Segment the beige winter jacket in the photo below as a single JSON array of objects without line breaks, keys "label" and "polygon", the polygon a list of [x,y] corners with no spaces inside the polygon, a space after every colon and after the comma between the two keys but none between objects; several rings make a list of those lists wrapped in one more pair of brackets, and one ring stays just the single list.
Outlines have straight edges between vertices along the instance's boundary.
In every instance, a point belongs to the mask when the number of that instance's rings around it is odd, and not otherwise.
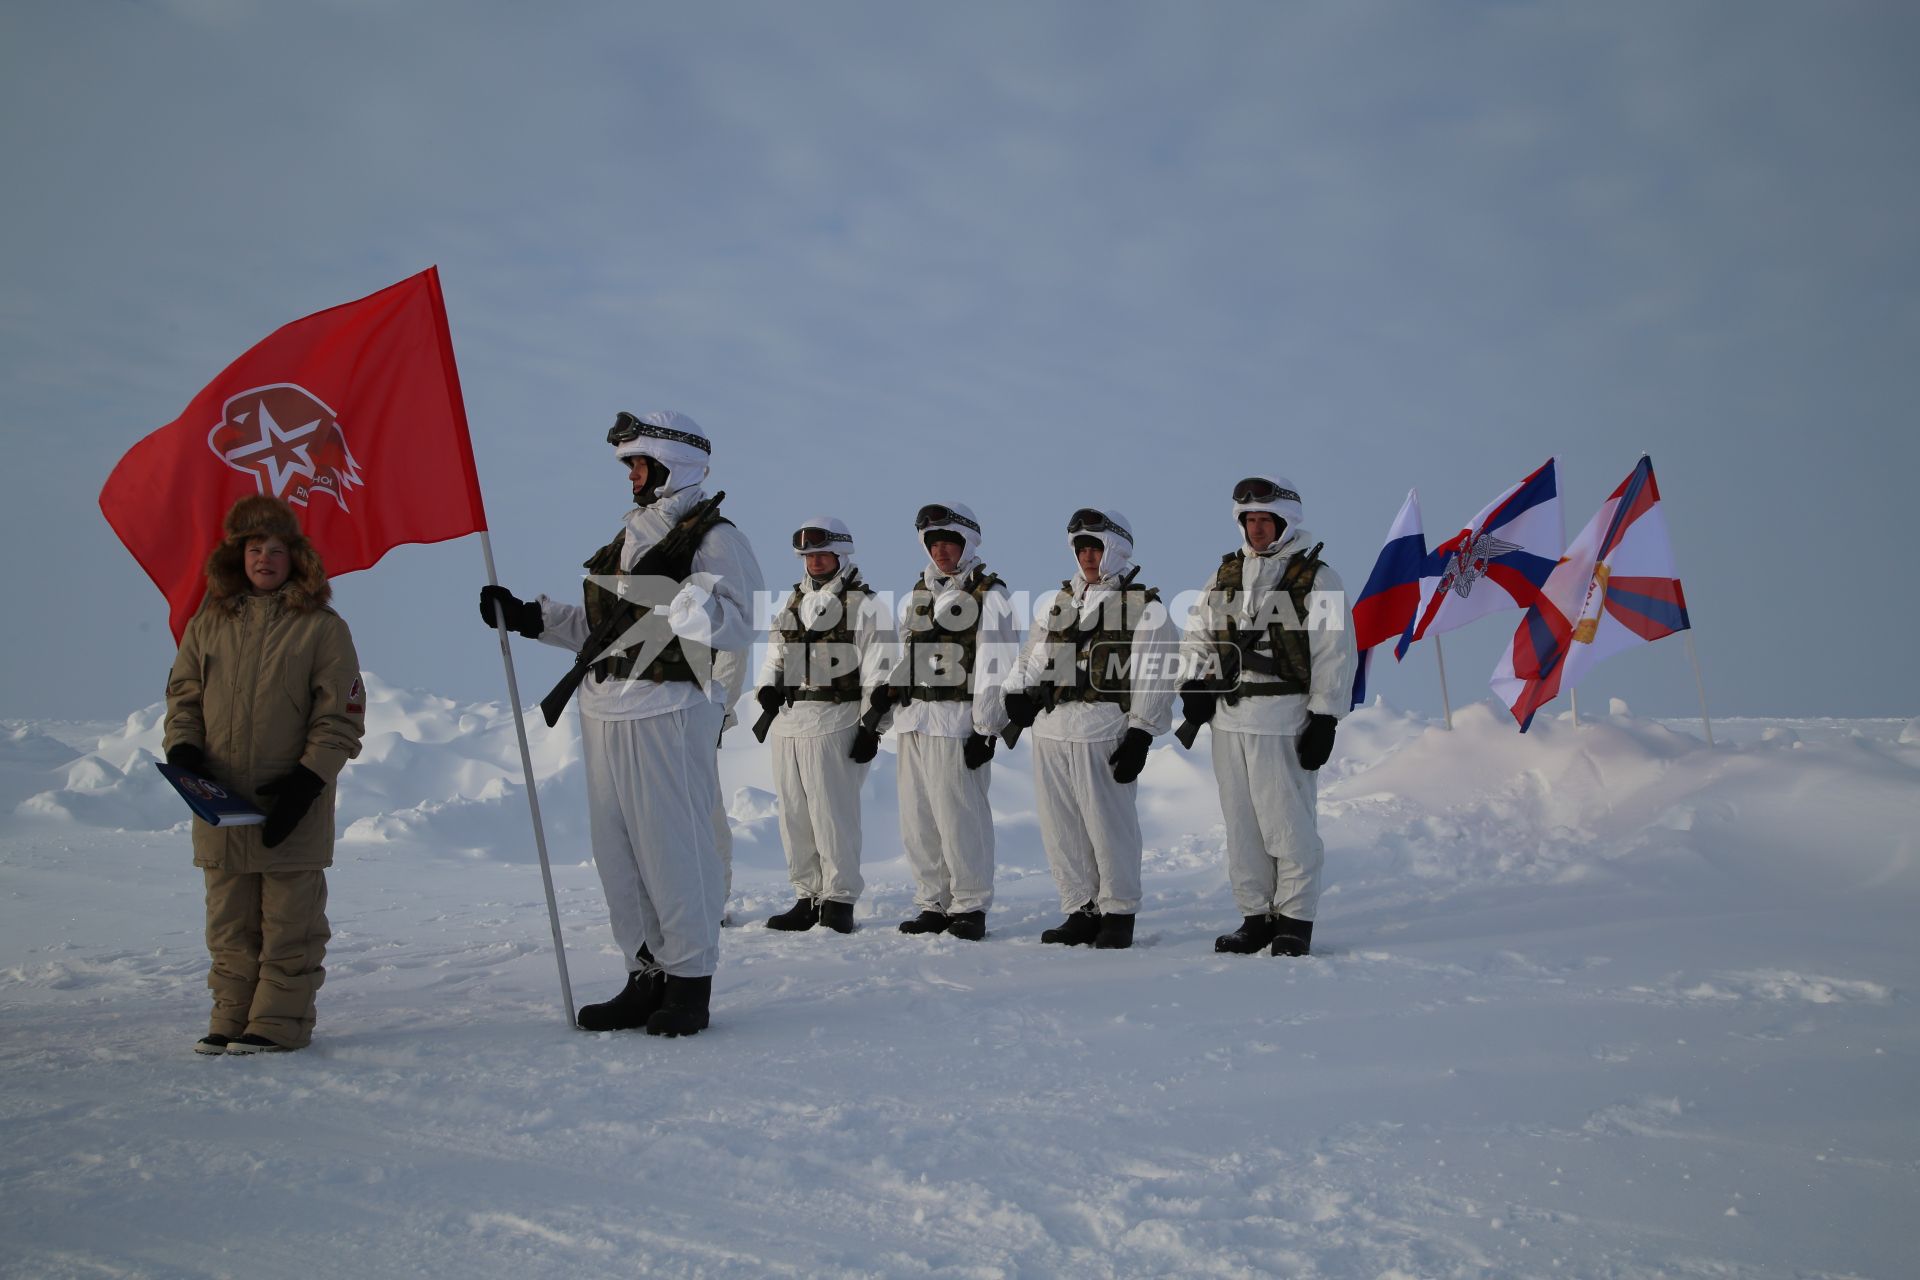
[{"label": "beige winter jacket", "polygon": [[165,748],[188,742],[203,748],[213,779],[267,810],[270,802],[256,790],[302,764],[328,784],[283,844],[266,850],[259,825],[215,827],[193,819],[194,865],[248,873],[330,867],[333,855],[335,778],[358,752],[364,731],[366,698],[348,625],[324,603],[330,594],[316,556],[296,555],[294,572],[285,586],[271,595],[255,596],[241,589],[222,596],[225,565],[218,550],[209,568],[210,589],[207,601],[189,623],[168,680]]}]

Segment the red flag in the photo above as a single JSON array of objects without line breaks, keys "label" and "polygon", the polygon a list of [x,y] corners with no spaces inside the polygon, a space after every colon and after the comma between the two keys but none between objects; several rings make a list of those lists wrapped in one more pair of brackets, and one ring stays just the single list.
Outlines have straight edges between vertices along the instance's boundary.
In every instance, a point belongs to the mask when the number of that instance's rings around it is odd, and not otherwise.
[{"label": "red flag", "polygon": [[114,530],[169,601],[171,627],[177,641],[204,594],[205,559],[220,539],[223,518],[235,499],[254,493],[272,494],[294,506],[330,577],[370,567],[395,545],[443,541],[487,528],[437,270],[430,269],[372,295],[286,324],[242,355],[197,395],[179,418],[137,442],[114,469],[100,495],[100,507]]}]

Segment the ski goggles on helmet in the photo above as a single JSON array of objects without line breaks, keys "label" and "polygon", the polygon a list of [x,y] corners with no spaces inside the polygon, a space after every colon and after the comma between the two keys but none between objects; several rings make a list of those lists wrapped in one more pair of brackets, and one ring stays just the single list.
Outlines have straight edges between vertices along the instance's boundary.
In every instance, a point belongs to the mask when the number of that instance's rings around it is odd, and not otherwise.
[{"label": "ski goggles on helmet", "polygon": [[1299,503],[1301,499],[1298,494],[1263,477],[1250,477],[1237,482],[1232,491],[1232,500],[1237,504],[1268,504],[1284,501]]},{"label": "ski goggles on helmet", "polygon": [[675,441],[711,454],[711,443],[700,435],[646,422],[628,412],[622,411],[616,414],[615,424],[609,428],[606,438],[609,445],[623,445],[644,437]]},{"label": "ski goggles on helmet", "polygon": [[1067,525],[1068,534],[1114,532],[1131,543],[1135,540],[1131,532],[1097,509],[1085,508],[1074,511]]},{"label": "ski goggles on helmet", "polygon": [[853,540],[850,534],[842,533],[818,527],[804,527],[794,533],[792,543],[794,550],[801,552],[825,552],[834,550],[834,544],[851,544]]},{"label": "ski goggles on helmet", "polygon": [[932,527],[957,525],[970,529],[977,534],[981,531],[978,523],[948,506],[940,504],[931,504],[921,507],[915,517],[915,530],[923,532]]}]

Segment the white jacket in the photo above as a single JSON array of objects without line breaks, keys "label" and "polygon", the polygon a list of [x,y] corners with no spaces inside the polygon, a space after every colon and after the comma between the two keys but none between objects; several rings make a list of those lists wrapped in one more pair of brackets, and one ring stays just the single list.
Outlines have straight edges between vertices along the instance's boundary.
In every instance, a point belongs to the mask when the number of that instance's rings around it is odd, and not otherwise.
[{"label": "white jacket", "polygon": [[[708,532],[692,561],[693,573],[667,609],[674,634],[712,647],[716,651],[712,676],[704,688],[688,682],[586,678],[577,694],[583,715],[603,720],[643,719],[684,709],[706,699],[730,713],[744,686],[749,651],[754,638],[753,600],[764,587],[760,569],[747,538],[732,524],[718,524]],[[644,553],[663,537],[687,510],[705,498],[698,486],[677,491],[627,513],[620,562],[623,571],[631,571]],[[576,653],[589,633],[583,605],[539,596],[544,626],[539,640]]]},{"label": "white jacket", "polygon": [[[1181,637],[1165,602],[1149,603],[1132,632],[1132,651],[1135,656],[1135,672],[1130,684],[1131,708],[1123,712],[1118,704],[1107,701],[1064,701],[1037,716],[1032,731],[1036,737],[1059,741],[1090,742],[1120,738],[1128,728],[1138,727],[1157,737],[1169,730],[1176,683],[1171,661]],[[1048,657],[1044,643],[1048,638],[1044,612],[1034,625],[1007,682],[1007,691],[1042,689]],[[1123,573],[1110,573],[1091,585],[1077,572],[1067,588],[1078,621],[1093,622],[1102,606],[1114,598]],[[1049,609],[1058,593],[1047,595]]]},{"label": "white jacket", "polygon": [[[771,730],[772,737],[813,737],[842,731],[855,725],[864,711],[873,687],[886,681],[886,660],[891,637],[891,618],[882,602],[869,591],[852,619],[854,648],[858,651],[862,696],[850,702],[796,701],[781,710]],[[812,624],[843,597],[846,582],[855,567],[850,560],[824,584],[814,585],[809,578],[796,585],[800,595],[797,614],[802,627]],[[770,636],[759,680],[761,688],[779,683],[789,664],[788,643],[776,632]],[[810,676],[802,688],[823,687]],[[793,664],[797,670],[803,665],[797,659]]]},{"label": "white jacket", "polygon": [[[1310,688],[1308,694],[1242,698],[1231,706],[1222,697],[1211,723],[1213,728],[1251,734],[1296,735],[1304,729],[1309,713],[1343,717],[1348,713],[1356,659],[1348,600],[1339,577],[1330,566],[1322,565],[1316,575],[1303,622],[1308,628],[1311,659]],[[1235,602],[1234,615],[1242,625],[1262,612],[1293,554],[1311,550],[1316,540],[1304,529],[1289,526],[1281,540],[1262,554],[1243,544],[1238,553],[1243,557],[1243,591]],[[1219,603],[1206,598],[1214,579],[1210,573],[1182,641],[1182,653],[1194,670],[1200,657],[1212,651],[1212,629],[1219,619]],[[1245,683],[1270,682],[1275,678],[1247,671],[1241,678]],[[1265,638],[1255,648],[1255,653],[1272,656]]]},{"label": "white jacket", "polygon": [[[974,733],[996,735],[1007,726],[1003,688],[1019,652],[1019,635],[1009,596],[997,585],[983,594],[973,669],[973,695],[971,700],[935,701],[916,700],[897,710],[892,728],[902,733],[919,732],[934,736],[963,738]],[[933,597],[936,612],[948,597],[960,594],[960,585],[981,562],[977,555],[967,555],[951,575],[943,575],[930,564],[921,577]],[[900,635],[889,656],[890,667],[904,658],[905,612],[911,601],[911,592],[901,600]]]}]

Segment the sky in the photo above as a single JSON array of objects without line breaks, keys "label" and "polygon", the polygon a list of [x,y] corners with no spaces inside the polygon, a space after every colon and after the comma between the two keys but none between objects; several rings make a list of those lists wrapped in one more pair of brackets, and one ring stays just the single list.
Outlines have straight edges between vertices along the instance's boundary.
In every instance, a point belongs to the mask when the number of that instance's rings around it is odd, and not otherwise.
[{"label": "sky", "polygon": [[[1550,456],[1559,457],[1569,537],[1646,451],[1653,455],[1715,715],[1915,715],[1920,671],[1902,658],[1917,617],[1898,540],[1920,451],[1911,422],[1920,387],[1920,10],[1894,3],[752,4],[19,3],[0,12],[0,382],[0,535],[11,544],[0,717],[113,718],[160,699],[172,653],[164,603],[99,515],[98,488],[126,448],[173,417],[228,362],[281,323],[440,266],[501,581],[522,595],[572,593],[584,558],[612,535],[629,500],[603,438],[615,411],[673,407],[715,439],[714,480],[776,585],[795,578],[790,531],[817,513],[847,520],[874,585],[902,589],[922,565],[910,517],[926,501],[968,502],[985,525],[984,556],[1014,587],[1040,593],[1071,572],[1064,518],[1089,503],[1130,514],[1146,581],[1190,591],[1237,541],[1227,490],[1247,473],[1290,477],[1332,565],[1357,589],[1408,489],[1417,486],[1433,542]],[[497,648],[473,607],[485,561],[470,539],[401,550],[335,586],[366,670],[464,700],[505,694]],[[1674,639],[1610,661],[1589,677],[1581,702],[1683,717],[1699,707],[1684,647]],[[1518,614],[1502,614],[1445,637],[1452,702],[1478,699]],[[1390,703],[1437,713],[1435,662],[1424,644],[1373,678]],[[520,680],[530,702],[565,665],[558,650],[523,645]]]}]

